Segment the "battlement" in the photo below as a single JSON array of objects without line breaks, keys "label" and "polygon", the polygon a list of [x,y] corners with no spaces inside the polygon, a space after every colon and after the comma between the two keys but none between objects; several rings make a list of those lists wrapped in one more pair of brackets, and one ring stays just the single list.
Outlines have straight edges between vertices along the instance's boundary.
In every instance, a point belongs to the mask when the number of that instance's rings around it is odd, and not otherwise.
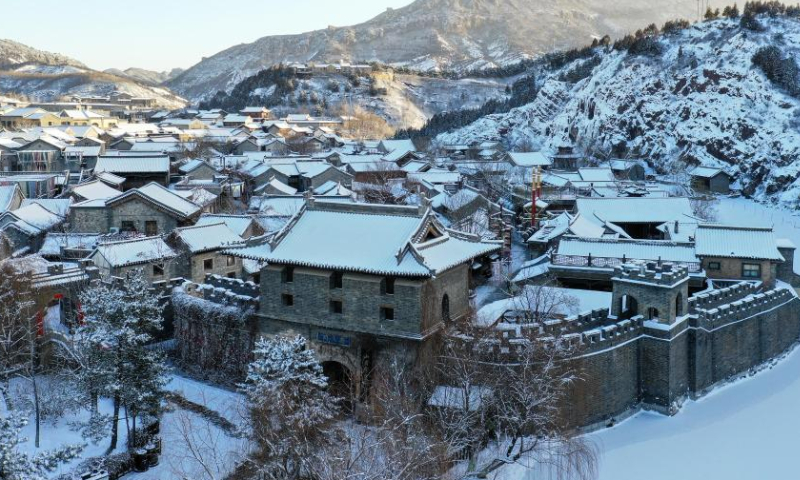
[{"label": "battlement", "polygon": [[210,285],[232,291],[239,295],[255,298],[260,297],[260,289],[258,285],[251,281],[245,281],[238,279],[226,277],[215,274],[207,274],[204,283]]},{"label": "battlement", "polygon": [[617,281],[640,282],[669,287],[688,279],[689,271],[686,266],[669,263],[649,262],[630,262],[625,264],[615,267],[612,280]]},{"label": "battlement", "polygon": [[774,289],[761,293],[752,294],[743,298],[706,310],[699,310],[696,314],[698,327],[709,330],[757,315],[788,302],[794,298],[792,291],[784,289]]},{"label": "battlement", "polygon": [[484,342],[492,353],[511,355],[523,345],[531,337],[559,339],[565,342],[570,347],[581,353],[603,349],[625,342],[640,335],[644,324],[644,318],[640,316],[618,321],[613,317],[609,317],[606,309],[599,309],[563,319],[557,319],[539,323],[516,324],[512,323],[502,323],[493,327],[494,338],[490,341]]},{"label": "battlement", "polygon": [[244,312],[251,310],[257,310],[259,302],[259,289],[257,285],[252,282],[246,282],[241,280],[215,275],[207,275],[205,280],[209,283],[197,284],[190,282],[186,282],[181,285],[184,291],[188,294],[192,296],[204,299],[218,305],[232,307],[236,308]]},{"label": "battlement", "polygon": [[705,292],[701,292],[689,298],[689,313],[696,313],[702,310],[708,310],[716,308],[722,305],[728,304],[741,299],[758,292],[760,284],[756,282],[741,282],[729,287]]}]

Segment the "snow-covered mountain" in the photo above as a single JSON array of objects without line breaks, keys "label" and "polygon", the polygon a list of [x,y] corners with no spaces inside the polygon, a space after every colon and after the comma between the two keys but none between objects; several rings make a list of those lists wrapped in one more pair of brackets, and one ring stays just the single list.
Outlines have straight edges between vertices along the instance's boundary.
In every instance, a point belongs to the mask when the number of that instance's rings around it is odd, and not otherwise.
[{"label": "snow-covered mountain", "polygon": [[9,40],[0,40],[0,92],[25,97],[37,101],[54,101],[75,95],[85,96],[100,95],[107,95],[115,91],[126,92],[138,97],[154,98],[161,107],[168,108],[182,108],[187,102],[164,87],[142,82],[129,75],[121,76],[93,70],[77,60],[58,54],[41,51]]},{"label": "snow-covered mountain", "polygon": [[207,58],[167,83],[174,91],[193,100],[205,99],[222,89],[228,91],[243,79],[269,66],[284,62],[305,62],[328,63],[340,61],[363,62],[375,61],[423,70],[444,69],[465,71],[506,65],[556,49],[582,45],[590,42],[593,36],[619,36],[653,22],[660,24],[672,18],[696,18],[697,0],[502,0],[418,0],[405,8],[391,9],[364,23],[348,27],[334,27],[302,34],[264,37],[252,43],[237,45]]},{"label": "snow-covered mountain", "polygon": [[0,69],[16,68],[27,64],[31,64],[53,66],[67,66],[81,68],[86,68],[86,66],[80,62],[66,56],[54,53],[42,51],[11,40],[4,39],[0,39]]},{"label": "snow-covered mountain", "polygon": [[113,68],[104,70],[103,72],[118,76],[129,78],[138,82],[153,85],[159,85],[181,74],[185,70],[180,68],[175,68],[168,71],[164,71],[160,72],[146,69],[132,67],[124,70]]},{"label": "snow-covered mountain", "polygon": [[[800,20],[786,17],[758,17],[764,31],[744,30],[738,20],[721,19],[697,24],[679,32],[658,37],[659,54],[643,55],[606,48],[595,49],[594,57],[574,61],[561,68],[544,73],[540,79],[541,89],[535,101],[507,113],[487,116],[464,128],[438,136],[438,141],[444,143],[466,143],[485,140],[501,140],[511,148],[523,146],[552,150],[569,137],[585,150],[643,157],[663,172],[699,164],[721,167],[738,177],[745,191],[761,199],[797,206],[800,193],[800,101],[772,82],[752,61],[754,54],[764,46],[778,46],[784,58],[800,59]],[[564,74],[583,64],[590,67],[588,77],[573,83],[564,80]]]}]

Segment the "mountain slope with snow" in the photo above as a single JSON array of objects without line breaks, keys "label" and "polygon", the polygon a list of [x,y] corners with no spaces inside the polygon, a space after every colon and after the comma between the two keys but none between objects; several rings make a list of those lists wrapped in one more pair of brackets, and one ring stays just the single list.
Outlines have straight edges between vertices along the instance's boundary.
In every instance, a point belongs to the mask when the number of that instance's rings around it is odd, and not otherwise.
[{"label": "mountain slope with snow", "polygon": [[[741,28],[737,20],[717,20],[697,24],[681,32],[658,37],[661,53],[657,55],[638,55],[611,49],[597,49],[593,60],[577,60],[560,69],[543,72],[539,80],[541,88],[535,101],[507,113],[487,116],[464,128],[438,136],[438,141],[444,143],[464,143],[487,140],[501,140],[511,148],[527,145],[552,150],[568,138],[590,153],[640,155],[662,172],[680,170],[699,164],[720,167],[738,177],[746,193],[788,205],[797,205],[800,192],[800,101],[773,84],[751,60],[761,47],[775,45],[788,57],[800,60],[800,20],[786,17],[773,18],[759,17],[764,30],[757,32]],[[563,74],[585,61],[597,63],[589,76],[575,83],[563,82]]]},{"label": "mountain slope with snow", "polygon": [[82,63],[63,55],[41,51],[9,40],[0,40],[0,94],[7,93],[16,96],[26,97],[34,101],[46,102],[62,100],[74,96],[104,96],[116,91],[128,93],[136,97],[154,98],[158,105],[164,108],[182,108],[187,102],[164,87],[137,80],[130,75],[120,76],[109,73],[92,70]]},{"label": "mountain slope with snow", "polygon": [[128,78],[141,83],[152,85],[159,85],[181,74],[184,70],[180,68],[175,68],[168,71],[164,71],[160,72],[146,69],[132,67],[124,70],[113,68],[104,70],[105,73],[108,73],[116,76]]},{"label": "mountain slope with snow", "polygon": [[54,53],[38,50],[14,41],[5,39],[0,39],[0,69],[6,69],[19,67],[27,64],[31,64],[53,66],[67,66],[81,68],[87,68],[84,64],[66,56]]},{"label": "mountain slope with snow", "polygon": [[574,47],[590,42],[593,36],[611,35],[618,36],[652,22],[661,23],[671,18],[696,16],[697,2],[693,0],[656,0],[645,2],[638,0],[418,0],[405,8],[391,9],[362,24],[348,27],[336,27],[295,35],[267,36],[248,44],[237,45],[207,58],[167,83],[173,90],[193,100],[205,99],[221,90],[228,91],[245,78],[267,67],[281,63],[296,62],[332,63],[341,60],[355,62],[378,62],[425,70],[447,69],[460,71],[475,70],[512,64],[554,49]]}]

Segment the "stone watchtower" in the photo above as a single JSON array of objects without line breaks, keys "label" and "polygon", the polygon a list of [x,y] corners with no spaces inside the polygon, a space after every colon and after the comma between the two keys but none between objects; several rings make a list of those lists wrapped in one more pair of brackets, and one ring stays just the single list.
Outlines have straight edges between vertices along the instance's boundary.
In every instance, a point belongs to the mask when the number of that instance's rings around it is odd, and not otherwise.
[{"label": "stone watchtower", "polygon": [[613,300],[611,313],[618,318],[625,319],[640,315],[646,319],[665,324],[673,324],[676,318],[686,314],[688,307],[688,291],[689,277],[687,268],[669,263],[658,264],[654,262],[647,263],[629,263],[615,268],[615,273],[613,279]]}]

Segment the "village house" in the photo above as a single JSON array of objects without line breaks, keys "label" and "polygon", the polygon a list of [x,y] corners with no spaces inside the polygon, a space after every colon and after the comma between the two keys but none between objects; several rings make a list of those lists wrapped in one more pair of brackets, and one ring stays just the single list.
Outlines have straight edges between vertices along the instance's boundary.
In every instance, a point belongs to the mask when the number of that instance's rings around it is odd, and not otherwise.
[{"label": "village house", "polygon": [[142,187],[128,191],[112,198],[89,200],[72,205],[70,217],[70,226],[74,232],[95,233],[124,232],[142,232],[149,236],[168,233],[176,228],[192,224],[201,213],[201,207],[156,183],[151,183]]},{"label": "village house", "polygon": [[700,166],[693,169],[689,174],[691,181],[690,187],[696,192],[701,193],[715,193],[726,194],[730,193],[732,178],[730,175],[720,168],[704,167]]},{"label": "village house", "polygon": [[246,215],[216,214],[203,214],[197,220],[196,225],[201,226],[218,223],[222,222],[235,234],[244,239],[248,239],[252,237],[262,235],[264,231],[256,220],[252,216]]},{"label": "village house", "polygon": [[433,335],[443,327],[468,313],[471,265],[474,259],[500,250],[500,243],[482,241],[476,237],[447,230],[438,222],[428,206],[408,207],[330,202],[309,198],[293,221],[275,238],[228,252],[248,259],[267,262],[260,274],[259,328],[264,335],[292,331],[305,335],[311,342],[334,381],[352,381],[351,389],[365,398],[368,394],[368,387],[360,383],[373,367],[380,368],[396,352],[411,366],[422,363]]},{"label": "village house", "polygon": [[135,188],[154,182],[164,186],[169,185],[170,159],[165,155],[145,155],[141,156],[100,156],[94,170],[94,174],[109,173],[125,178],[123,185],[123,190]]},{"label": "village house", "polygon": [[178,168],[178,172],[193,180],[213,180],[220,175],[219,171],[208,163],[201,159],[191,159]]},{"label": "village house", "polygon": [[793,272],[794,245],[789,240],[776,240],[772,227],[749,227],[713,224],[700,224],[695,233],[695,244],[696,254],[709,279],[718,280],[754,280],[763,282],[768,287],[773,287],[777,278],[791,282],[785,277]]},{"label": "village house", "polygon": [[24,198],[25,198],[19,185],[15,183],[0,183],[0,213],[7,211],[13,211],[20,207]]},{"label": "village house", "polygon": [[252,119],[263,120],[271,118],[271,112],[268,108],[264,107],[248,106],[238,112],[242,115],[250,116]]},{"label": "village house", "polygon": [[174,275],[178,275],[197,283],[202,283],[206,275],[213,274],[231,278],[242,278],[242,258],[223,254],[221,250],[231,248],[243,244],[244,239],[229,229],[224,222],[219,222],[178,228],[168,237],[167,241],[178,255],[179,261],[175,263]]},{"label": "village house", "polygon": [[65,220],[65,216],[50,210],[37,202],[26,204],[15,210],[0,213],[0,231],[11,243],[12,251],[17,255],[24,253],[31,253],[39,250],[46,234],[60,226]]},{"label": "village house", "polygon": [[165,282],[170,280],[173,276],[177,254],[167,245],[161,237],[145,237],[100,244],[95,249],[87,258],[99,269],[101,277],[108,279],[113,277],[122,278],[141,270],[149,282]]}]

